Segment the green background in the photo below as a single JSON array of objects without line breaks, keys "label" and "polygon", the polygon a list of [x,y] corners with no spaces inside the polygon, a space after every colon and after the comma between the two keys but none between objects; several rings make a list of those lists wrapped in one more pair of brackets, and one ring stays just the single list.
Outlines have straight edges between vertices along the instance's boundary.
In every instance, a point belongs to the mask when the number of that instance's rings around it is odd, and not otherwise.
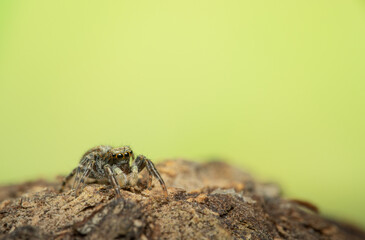
[{"label": "green background", "polygon": [[283,186],[286,196],[308,200],[318,205],[324,214],[342,218],[365,226],[365,161],[365,3],[361,0],[251,1],[247,0],[227,1],[89,1],[0,1],[0,137],[1,155],[0,184],[69,173],[85,150],[98,144],[131,145],[136,153],[142,153],[157,161],[180,157],[199,161],[217,157],[253,172],[259,179],[277,181]]}]

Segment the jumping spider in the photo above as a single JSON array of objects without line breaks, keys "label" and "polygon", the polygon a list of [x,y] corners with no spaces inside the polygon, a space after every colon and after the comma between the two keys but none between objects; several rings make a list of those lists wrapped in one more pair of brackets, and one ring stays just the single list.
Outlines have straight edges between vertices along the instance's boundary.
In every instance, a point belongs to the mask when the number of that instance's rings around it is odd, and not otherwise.
[{"label": "jumping spider", "polygon": [[[72,188],[75,192],[76,197],[83,188],[85,184],[85,179],[90,178],[100,180],[108,180],[115,190],[117,197],[121,197],[120,188],[128,187],[128,186],[132,187],[136,185],[138,181],[138,173],[142,171],[146,166],[149,174],[148,183],[148,188],[151,189],[152,181],[152,176],[158,179],[160,183],[166,198],[168,198],[168,193],[164,182],[152,161],[142,155],[138,155],[136,159],[134,158],[134,154],[129,146],[114,148],[110,146],[101,145],[90,149],[83,155],[78,166],[67,176],[63,179],[61,190],[62,191],[69,180],[76,174]],[[130,158],[134,161],[130,165]]]}]

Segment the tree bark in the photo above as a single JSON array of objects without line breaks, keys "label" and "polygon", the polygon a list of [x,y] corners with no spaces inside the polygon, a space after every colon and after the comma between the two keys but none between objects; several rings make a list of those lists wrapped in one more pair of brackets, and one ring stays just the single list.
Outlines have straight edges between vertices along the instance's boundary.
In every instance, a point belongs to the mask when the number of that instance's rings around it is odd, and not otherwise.
[{"label": "tree bark", "polygon": [[59,194],[60,181],[53,183],[40,180],[21,184],[0,187],[0,239],[275,239],[365,239],[365,233],[358,228],[322,217],[315,206],[305,201],[293,200],[283,198],[279,187],[274,184],[255,181],[249,174],[221,162],[200,163],[179,160],[166,162],[156,165],[166,183],[169,193],[169,200],[165,199],[159,183],[155,180],[151,191],[147,189],[147,173],[141,174],[137,188],[121,190],[122,198],[117,199],[110,185],[91,183],[84,188],[77,198],[71,189]]}]

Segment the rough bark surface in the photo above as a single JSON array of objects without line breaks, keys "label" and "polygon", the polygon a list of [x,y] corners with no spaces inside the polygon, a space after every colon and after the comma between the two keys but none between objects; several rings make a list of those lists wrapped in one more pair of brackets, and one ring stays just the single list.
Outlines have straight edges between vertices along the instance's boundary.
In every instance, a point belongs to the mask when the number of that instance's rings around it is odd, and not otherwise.
[{"label": "rough bark surface", "polygon": [[179,160],[180,161],[167,161],[156,166],[165,181],[169,191],[169,201],[164,198],[158,182],[154,180],[154,185],[151,191],[147,190],[146,173],[142,174],[137,189],[122,190],[123,199],[116,199],[113,190],[109,185],[97,184],[88,184],[79,196],[75,197],[71,190],[61,193],[57,192],[60,184],[41,181],[32,182],[16,185],[0,187],[0,239],[276,239],[365,239],[365,232],[354,227],[327,219],[318,214],[316,207],[309,203],[301,201],[284,199],[278,186],[257,182],[248,174],[221,162],[197,163]]}]

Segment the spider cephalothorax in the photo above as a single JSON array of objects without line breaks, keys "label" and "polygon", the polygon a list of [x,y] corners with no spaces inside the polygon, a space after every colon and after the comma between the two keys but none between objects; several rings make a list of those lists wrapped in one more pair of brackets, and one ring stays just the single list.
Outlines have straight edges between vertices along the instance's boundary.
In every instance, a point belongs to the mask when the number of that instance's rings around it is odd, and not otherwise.
[{"label": "spider cephalothorax", "polygon": [[[120,197],[120,188],[131,186],[132,187],[136,185],[138,181],[138,173],[146,167],[149,173],[148,186],[149,190],[151,188],[153,176],[158,179],[164,192],[166,199],[168,196],[167,190],[164,182],[152,161],[142,155],[138,155],[135,160],[133,152],[129,146],[114,148],[110,146],[101,145],[90,149],[83,155],[78,166],[63,180],[61,191],[63,190],[67,182],[75,175],[74,183],[72,188],[75,190],[75,194],[78,195],[79,191],[84,187],[85,181],[88,178],[96,179],[100,180],[107,179],[113,187],[118,197]],[[132,163],[130,163],[130,158],[132,158]]]}]

